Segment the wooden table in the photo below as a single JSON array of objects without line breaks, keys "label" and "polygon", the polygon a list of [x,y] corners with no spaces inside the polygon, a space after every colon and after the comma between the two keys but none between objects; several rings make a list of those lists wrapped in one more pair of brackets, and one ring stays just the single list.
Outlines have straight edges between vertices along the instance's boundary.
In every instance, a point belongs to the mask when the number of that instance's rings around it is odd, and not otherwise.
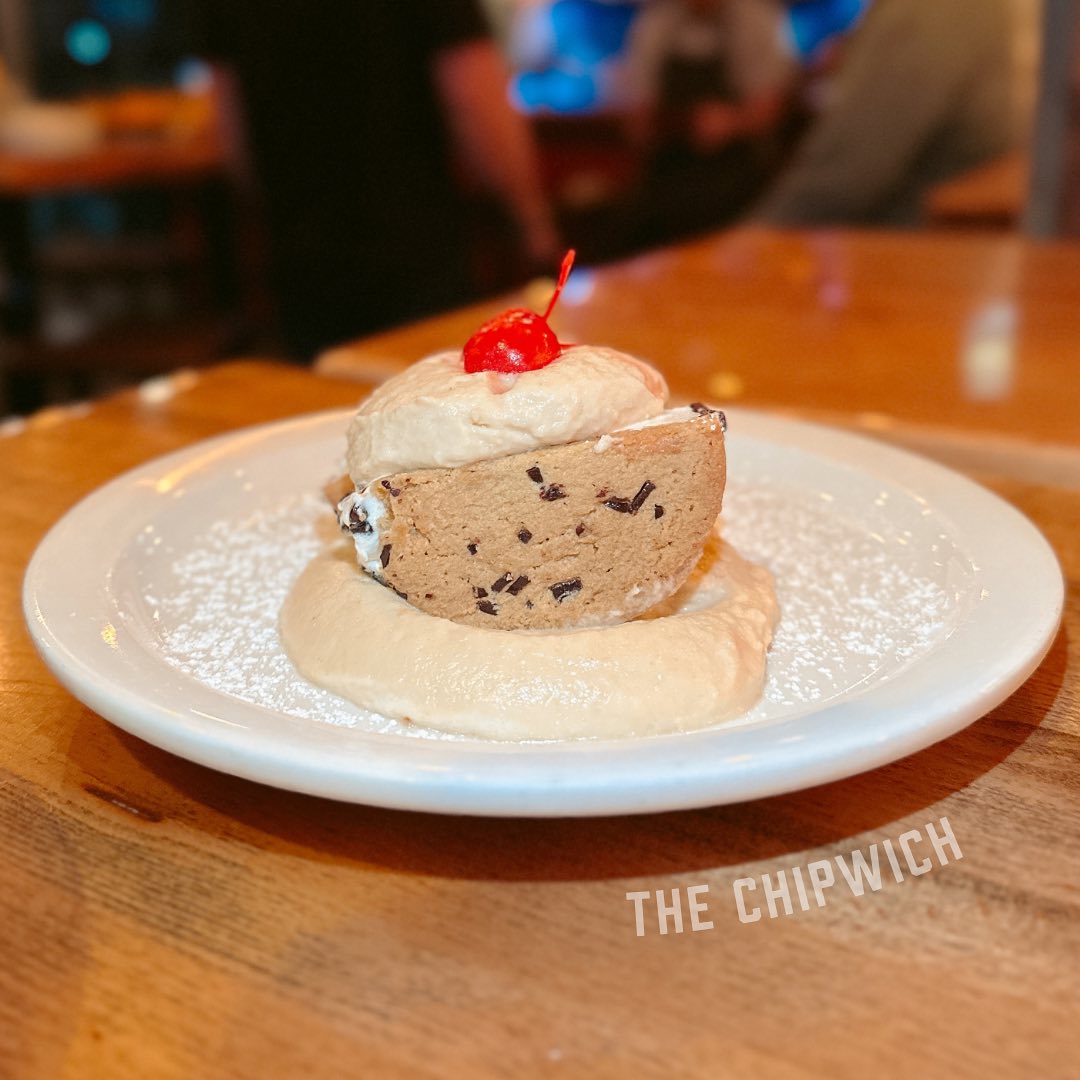
[{"label": "wooden table", "polygon": [[1023,215],[1030,180],[1030,157],[1028,151],[1018,151],[1003,156],[936,185],[929,193],[925,208],[929,221],[936,225],[976,227],[1017,227]]},{"label": "wooden table", "polygon": [[[30,202],[36,197],[99,190],[116,191],[147,187],[169,193],[174,243],[184,262],[199,261],[199,291],[228,294],[236,290],[232,228],[229,222],[225,148],[214,125],[179,122],[193,103],[182,95],[165,93],[157,108],[165,120],[174,111],[180,120],[153,131],[134,132],[109,129],[99,143],[81,152],[54,156],[24,154],[0,148],[0,251],[7,278],[0,292],[0,381],[0,407],[28,408],[21,398],[40,403],[40,379],[50,373],[163,371],[160,353],[186,356],[192,363],[202,355],[220,355],[219,344],[237,339],[237,315],[217,311],[163,324],[137,324],[72,345],[47,342],[40,336],[41,246],[34,241]],[[88,244],[83,275],[123,265],[123,243]],[[16,377],[30,388],[16,392],[4,382]],[[139,352],[139,345],[151,336],[158,347]],[[104,102],[97,109],[108,119]]]},{"label": "wooden table", "polygon": [[[817,241],[764,238],[757,257],[791,268],[769,295],[760,261],[732,270],[719,243],[661,255],[598,275],[589,304],[563,311],[563,329],[640,347],[666,363],[680,392],[697,393],[718,369],[738,375],[747,401],[844,415],[855,426],[859,409],[893,417],[879,434],[956,462],[1030,515],[1057,549],[1070,585],[1065,626],[1038,672],[1011,699],[963,732],[910,758],[847,781],[742,805],[642,817],[524,821],[439,817],[334,804],[227,777],[170,756],[120,732],[62,691],[34,654],[16,609],[22,569],[45,529],[76,500],[124,468],[213,433],[291,413],[354,402],[363,386],[267,363],[233,364],[176,380],[163,396],[128,392],[79,410],[44,413],[1,439],[0,637],[0,1073],[4,1078],[354,1076],[1076,1076],[1080,940],[1080,446],[1073,391],[1051,346],[1075,349],[1080,260],[1063,249],[1020,250],[1021,346],[1011,405],[960,401],[956,361],[962,295],[986,272],[985,248],[960,242],[924,259],[924,285],[902,268],[903,239],[837,240],[851,277],[847,315],[813,304]],[[743,924],[736,913],[733,883],[890,840],[947,816],[964,858],[858,898],[836,889],[826,907]],[[711,930],[660,936],[651,915],[641,938],[626,893],[707,885]],[[378,338],[357,354],[386,363],[472,329],[474,313]],[[898,350],[914,377],[890,370]],[[734,290],[726,318],[713,308]]]},{"label": "wooden table", "polygon": [[225,167],[224,151],[216,134],[211,131],[181,137],[167,133],[108,138],[89,150],[75,154],[50,157],[27,155],[0,149],[0,192],[10,196],[29,196],[92,188],[117,188],[156,183],[164,185],[182,184],[220,175]]},{"label": "wooden table", "polygon": [[[780,408],[878,426],[890,423],[1076,444],[1080,438],[1075,382],[1080,365],[1080,248],[1069,244],[1035,243],[999,234],[834,233],[789,234],[747,230],[630,260],[596,273],[580,268],[552,321],[562,340],[608,344],[652,360],[668,375],[673,394],[683,398],[705,394],[718,401]],[[526,298],[542,310],[551,289],[541,286],[533,296],[504,298],[376,336],[324,354],[318,369],[327,374],[381,378],[426,353],[461,344],[485,317]]]}]

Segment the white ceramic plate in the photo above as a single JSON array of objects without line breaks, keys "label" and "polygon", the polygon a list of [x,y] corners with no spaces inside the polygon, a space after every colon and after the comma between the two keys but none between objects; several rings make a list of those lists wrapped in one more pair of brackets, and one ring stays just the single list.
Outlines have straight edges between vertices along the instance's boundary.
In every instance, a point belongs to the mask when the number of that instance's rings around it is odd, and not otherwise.
[{"label": "white ceramic plate", "polygon": [[27,572],[23,599],[27,621],[43,658],[72,693],[116,725],[160,747],[219,770],[281,787],[349,801],[428,811],[515,816],[592,815],[652,811],[734,802],[817,785],[892,761],[956,732],[1002,701],[1032,673],[1051,643],[1061,616],[1064,583],[1052,550],[1031,523],[998,497],[932,462],[846,433],[733,409],[729,414],[729,489],[723,519],[726,540],[774,570],[783,613],[764,699],[741,723],[692,733],[605,741],[509,744],[440,736],[364,712],[299,679],[277,644],[276,613],[292,579],[335,529],[317,491],[340,468],[346,413],[321,414],[223,436],[147,464],[107,484],[66,514],[41,543]]}]

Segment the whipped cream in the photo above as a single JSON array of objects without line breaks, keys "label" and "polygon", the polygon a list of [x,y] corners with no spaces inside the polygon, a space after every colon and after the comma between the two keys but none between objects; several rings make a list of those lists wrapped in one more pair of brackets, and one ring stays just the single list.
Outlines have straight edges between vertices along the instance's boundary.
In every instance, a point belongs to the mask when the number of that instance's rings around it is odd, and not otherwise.
[{"label": "whipped cream", "polygon": [[607,347],[571,346],[544,368],[515,375],[464,372],[461,350],[439,353],[423,359],[377,388],[359,409],[349,427],[347,463],[350,476],[359,490],[378,477],[411,469],[453,467],[595,437],[656,416],[663,410],[668,390],[662,376],[647,363]]},{"label": "whipped cream", "polygon": [[731,719],[749,709],[762,693],[768,647],[779,615],[770,572],[747,561],[714,534],[697,569],[679,591],[652,612],[617,626],[596,629],[507,631],[460,625],[422,612],[357,570],[346,548],[326,553],[313,561],[296,582],[281,612],[280,635],[294,666],[309,680],[382,715],[484,739],[517,740],[640,736],[705,727]]},{"label": "whipped cream", "polygon": [[365,571],[381,579],[382,575],[381,551],[385,542],[383,535],[383,522],[387,515],[383,501],[366,487],[363,491],[355,491],[347,495],[337,506],[337,515],[340,528],[350,533],[353,539],[358,561]]}]

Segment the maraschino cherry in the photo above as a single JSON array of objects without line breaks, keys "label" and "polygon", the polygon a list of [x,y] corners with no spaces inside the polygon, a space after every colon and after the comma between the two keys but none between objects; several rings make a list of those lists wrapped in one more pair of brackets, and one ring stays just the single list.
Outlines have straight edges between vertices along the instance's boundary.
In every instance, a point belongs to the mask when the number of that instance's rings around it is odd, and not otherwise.
[{"label": "maraschino cherry", "polygon": [[556,288],[543,315],[521,308],[507,310],[482,325],[467,341],[463,350],[465,372],[472,373],[486,371],[516,373],[534,370],[544,367],[560,355],[563,348],[547,321],[563,289],[574,261],[575,251],[571,248],[562,261]]}]

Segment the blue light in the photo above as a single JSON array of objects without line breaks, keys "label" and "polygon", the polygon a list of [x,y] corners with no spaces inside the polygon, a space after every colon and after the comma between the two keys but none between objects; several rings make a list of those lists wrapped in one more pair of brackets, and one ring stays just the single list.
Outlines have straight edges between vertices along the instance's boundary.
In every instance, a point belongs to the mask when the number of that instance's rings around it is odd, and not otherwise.
[{"label": "blue light", "polygon": [[570,113],[586,111],[597,104],[597,88],[594,78],[587,72],[568,72],[554,67],[541,72],[526,72],[518,76],[514,85],[517,98],[527,111],[545,108],[561,113]]},{"label": "blue light", "polygon": [[100,63],[109,55],[112,47],[112,39],[106,27],[93,19],[82,19],[70,25],[65,32],[64,39],[66,50],[73,60],[83,65],[90,66]]},{"label": "blue light", "polygon": [[618,54],[624,45],[629,28],[637,12],[636,6],[625,3],[598,2],[600,0],[557,0],[549,10],[558,54],[562,58],[576,58],[587,64],[595,63]]},{"label": "blue light", "polygon": [[795,52],[802,59],[812,58],[827,43],[837,36],[852,29],[869,5],[870,0],[799,0],[790,7],[787,18],[791,42]]},{"label": "blue light", "polygon": [[611,71],[625,45],[630,26],[638,12],[637,4],[621,0],[549,0],[537,4],[519,19],[518,28],[523,40],[516,48],[518,66],[528,68],[518,75],[512,86],[512,97],[519,108],[530,112],[540,110],[571,114],[593,111],[602,105],[610,89]]},{"label": "blue light", "polygon": [[96,18],[107,24],[128,29],[145,29],[151,26],[157,16],[157,0],[92,0],[90,10]]}]

